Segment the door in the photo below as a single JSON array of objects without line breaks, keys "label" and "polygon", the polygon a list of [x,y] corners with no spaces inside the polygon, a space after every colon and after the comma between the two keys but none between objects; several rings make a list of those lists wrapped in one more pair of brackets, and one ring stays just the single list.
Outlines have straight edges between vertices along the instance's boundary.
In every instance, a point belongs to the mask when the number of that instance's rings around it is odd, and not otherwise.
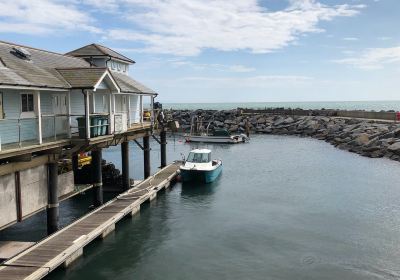
[{"label": "door", "polygon": [[67,111],[68,113],[67,95],[65,94],[53,94],[52,99],[53,112],[54,116],[52,126],[54,132],[54,125],[56,126],[55,131],[56,135],[63,135],[68,133],[67,128],[68,130],[68,120]]},{"label": "door", "polygon": [[116,95],[115,98],[115,106],[116,110],[115,119],[115,131],[118,132],[123,132],[127,130],[127,116],[128,109],[127,104],[128,104],[127,97],[126,95]]},{"label": "door", "polygon": [[116,103],[116,111],[119,113],[126,113],[128,111],[127,104],[127,96],[125,95],[116,95],[115,101]]},{"label": "door", "polygon": [[3,101],[3,95],[0,91],[0,119],[3,119],[4,117]]},{"label": "door", "polygon": [[67,98],[66,94],[54,94],[53,97],[53,114],[58,115],[66,115],[67,113]]}]

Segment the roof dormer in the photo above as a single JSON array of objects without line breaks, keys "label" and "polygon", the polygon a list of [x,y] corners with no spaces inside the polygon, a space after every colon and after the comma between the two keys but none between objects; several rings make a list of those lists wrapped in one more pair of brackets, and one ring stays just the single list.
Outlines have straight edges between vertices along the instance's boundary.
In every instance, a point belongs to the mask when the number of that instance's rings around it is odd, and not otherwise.
[{"label": "roof dormer", "polygon": [[134,64],[136,62],[129,58],[107,47],[97,44],[91,44],[67,53],[67,55],[83,58],[90,63],[98,67],[107,67],[111,70],[123,73],[128,73],[129,67],[130,64]]}]

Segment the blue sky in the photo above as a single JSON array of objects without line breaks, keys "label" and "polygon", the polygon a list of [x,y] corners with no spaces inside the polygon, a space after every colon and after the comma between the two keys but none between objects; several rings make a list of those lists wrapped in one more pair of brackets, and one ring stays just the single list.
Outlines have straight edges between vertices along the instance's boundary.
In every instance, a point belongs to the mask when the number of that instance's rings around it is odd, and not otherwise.
[{"label": "blue sky", "polygon": [[396,0],[178,0],[76,0],[64,1],[34,0],[0,0],[0,39],[63,53],[94,42],[109,46],[138,62],[131,68],[131,75],[160,93],[160,102],[232,102],[378,100],[400,100],[400,1]]}]

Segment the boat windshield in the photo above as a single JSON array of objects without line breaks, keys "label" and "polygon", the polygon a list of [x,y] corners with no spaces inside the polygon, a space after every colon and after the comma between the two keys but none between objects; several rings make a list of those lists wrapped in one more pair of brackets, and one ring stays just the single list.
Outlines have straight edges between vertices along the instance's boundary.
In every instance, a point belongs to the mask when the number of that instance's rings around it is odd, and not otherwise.
[{"label": "boat windshield", "polygon": [[206,163],[211,161],[211,153],[196,153],[190,152],[187,159],[187,162],[198,163]]}]

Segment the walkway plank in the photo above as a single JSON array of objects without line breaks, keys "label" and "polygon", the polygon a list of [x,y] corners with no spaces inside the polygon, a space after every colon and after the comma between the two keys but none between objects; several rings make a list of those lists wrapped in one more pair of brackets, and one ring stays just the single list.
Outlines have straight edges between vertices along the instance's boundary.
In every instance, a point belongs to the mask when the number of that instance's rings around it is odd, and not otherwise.
[{"label": "walkway plank", "polygon": [[136,187],[127,191],[111,201],[89,213],[76,221],[9,260],[0,266],[0,280],[34,280],[41,279],[63,263],[75,253],[99,236],[110,227],[114,225],[125,216],[129,214],[135,209],[157,192],[163,188],[168,187],[171,181],[176,177],[180,163],[177,162],[170,165],[161,170],[151,177],[143,181]]}]

